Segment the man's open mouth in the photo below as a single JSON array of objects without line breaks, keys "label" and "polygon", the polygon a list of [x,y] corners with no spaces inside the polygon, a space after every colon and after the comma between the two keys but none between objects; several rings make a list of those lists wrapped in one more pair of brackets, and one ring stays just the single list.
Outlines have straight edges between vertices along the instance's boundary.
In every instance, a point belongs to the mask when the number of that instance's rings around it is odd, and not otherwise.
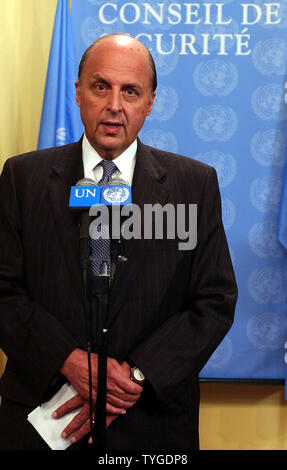
[{"label": "man's open mouth", "polygon": [[121,122],[111,121],[103,121],[102,124],[106,132],[110,134],[115,134],[120,131],[120,130],[122,127],[123,126]]}]

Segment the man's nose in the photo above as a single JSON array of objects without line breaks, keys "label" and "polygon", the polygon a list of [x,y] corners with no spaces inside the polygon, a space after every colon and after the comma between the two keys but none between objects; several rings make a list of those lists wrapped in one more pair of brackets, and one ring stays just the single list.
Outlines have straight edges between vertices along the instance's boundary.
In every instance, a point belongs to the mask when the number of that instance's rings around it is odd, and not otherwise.
[{"label": "man's nose", "polygon": [[111,112],[117,113],[121,111],[122,109],[122,99],[121,95],[120,90],[114,89],[113,91],[112,89],[109,98],[108,107]]}]

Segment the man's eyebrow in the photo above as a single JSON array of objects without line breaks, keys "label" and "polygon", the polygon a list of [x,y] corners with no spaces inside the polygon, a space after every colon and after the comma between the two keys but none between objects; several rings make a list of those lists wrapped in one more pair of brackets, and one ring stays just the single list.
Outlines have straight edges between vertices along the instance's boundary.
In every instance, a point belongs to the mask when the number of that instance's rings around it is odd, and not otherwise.
[{"label": "man's eyebrow", "polygon": [[132,88],[140,91],[142,89],[140,85],[137,83],[127,83],[123,85],[123,88]]},{"label": "man's eyebrow", "polygon": [[99,74],[97,73],[96,73],[92,75],[91,78],[92,80],[95,79],[98,81],[103,82],[101,83],[106,83],[107,85],[108,81],[106,79]]}]

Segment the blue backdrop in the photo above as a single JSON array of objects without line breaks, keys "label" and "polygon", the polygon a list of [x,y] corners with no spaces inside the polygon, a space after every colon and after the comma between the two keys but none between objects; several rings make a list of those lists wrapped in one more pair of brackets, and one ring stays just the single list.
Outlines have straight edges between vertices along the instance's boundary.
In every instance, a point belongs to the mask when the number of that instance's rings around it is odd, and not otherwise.
[{"label": "blue backdrop", "polygon": [[[59,0],[57,18],[66,17],[62,32],[55,28],[49,65],[58,78],[49,91],[56,97],[54,109],[46,88],[39,142],[39,148],[63,144],[81,136],[82,128],[78,121],[78,109],[71,110],[74,94],[75,69],[85,49],[102,34],[121,31],[137,36],[150,48],[157,66],[159,84],[153,112],[146,122],[139,136],[144,143],[186,155],[210,164],[216,168],[222,195],[223,218],[239,288],[239,297],[234,324],[230,332],[208,362],[201,374],[204,378],[285,379],[285,360],[287,333],[287,252],[278,240],[278,222],[287,150],[286,68],[287,64],[287,1],[254,0],[250,2],[233,0],[217,1],[178,2],[168,0],[157,2],[153,0],[139,1],[72,0],[71,18],[68,11],[68,0]],[[60,110],[77,115],[73,123],[68,119],[51,124],[43,115],[59,114]],[[287,190],[286,204],[282,201],[281,233],[287,237]],[[65,54],[76,59],[70,62],[65,70],[58,65],[55,57]],[[74,43],[65,40],[68,28]],[[49,138],[52,125],[54,139]],[[65,97],[61,105],[60,94]]]}]

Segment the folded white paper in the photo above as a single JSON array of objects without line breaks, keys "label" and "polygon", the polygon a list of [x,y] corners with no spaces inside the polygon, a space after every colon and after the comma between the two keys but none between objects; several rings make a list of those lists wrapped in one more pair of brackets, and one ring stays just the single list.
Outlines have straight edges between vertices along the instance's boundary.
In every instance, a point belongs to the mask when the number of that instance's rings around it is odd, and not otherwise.
[{"label": "folded white paper", "polygon": [[28,421],[34,426],[37,431],[46,442],[52,450],[66,450],[71,444],[70,440],[62,438],[61,434],[65,427],[70,423],[72,419],[80,410],[75,410],[58,419],[52,418],[52,414],[58,407],[77,394],[76,390],[68,383],[65,383],[62,387],[51,399],[35,409],[28,415]]}]

